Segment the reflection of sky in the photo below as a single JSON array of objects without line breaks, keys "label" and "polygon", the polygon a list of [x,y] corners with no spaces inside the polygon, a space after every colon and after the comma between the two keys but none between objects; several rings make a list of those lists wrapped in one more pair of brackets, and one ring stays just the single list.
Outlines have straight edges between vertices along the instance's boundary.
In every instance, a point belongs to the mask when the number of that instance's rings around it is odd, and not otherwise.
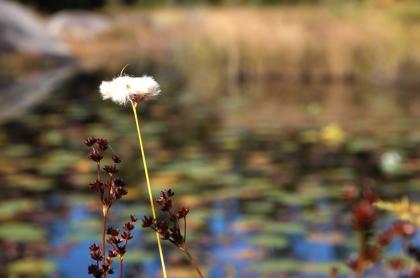
[{"label": "reflection of sky", "polygon": [[[250,235],[240,229],[233,229],[231,224],[240,221],[239,204],[239,200],[229,199],[231,200],[215,202],[213,206],[214,213],[210,219],[209,225],[212,236],[216,241],[213,245],[210,250],[212,260],[209,270],[209,278],[213,278],[226,277],[227,269],[234,268],[235,277],[243,277],[248,278],[259,277],[259,275],[248,270],[250,263],[252,263],[252,259],[243,259],[238,256],[241,252],[251,249],[255,250],[258,247],[246,241]],[[295,235],[288,235],[289,245],[292,249],[290,254],[300,261],[316,263],[325,262],[330,262],[335,260],[336,254],[334,245],[328,243],[308,241],[305,236]],[[326,224],[319,227],[319,232],[329,232],[333,230],[333,224]],[[296,207],[290,210],[294,217],[299,217],[300,208]],[[304,276],[312,278],[325,277],[325,274],[313,274]],[[319,204],[323,209],[328,208],[328,203],[322,199]]]},{"label": "reflection of sky", "polygon": [[[213,202],[212,213],[208,223],[209,231],[213,240],[204,252],[206,260],[200,262],[204,267],[204,263],[208,268],[208,278],[227,277],[228,272],[233,273],[234,277],[249,278],[260,277],[258,274],[249,270],[250,264],[257,261],[251,257],[244,258],[241,254],[249,253],[249,250],[257,251],[259,247],[247,240],[256,233],[236,228],[234,224],[241,221],[240,206],[240,199],[227,199]],[[90,261],[89,256],[89,247],[94,241],[98,241],[99,237],[68,245],[68,249],[64,248],[75,228],[75,223],[81,222],[91,219],[92,216],[84,205],[77,203],[71,205],[66,218],[56,218],[49,226],[49,243],[54,250],[65,249],[65,251],[53,255],[53,259],[57,265],[59,277],[67,278],[80,277],[87,277],[87,267]],[[272,255],[278,256],[279,261],[283,259],[295,259],[304,263],[320,263],[333,262],[342,259],[335,244],[326,242],[309,240],[306,235],[287,235],[288,247],[287,255],[275,255],[276,252],[267,254],[268,259]],[[159,258],[156,253],[153,259],[131,265],[126,265],[125,269],[126,277],[157,277],[161,269]],[[146,247],[142,229],[136,228],[136,236],[129,247],[144,251]],[[387,256],[395,256],[402,255],[403,240],[395,239],[387,250]],[[336,228],[331,221],[321,221],[316,227],[316,231],[307,232],[328,233],[333,232]],[[48,199],[49,209],[54,210],[62,205],[63,199],[54,195]],[[301,208],[295,206],[288,208],[288,215],[295,220],[299,220],[302,212]],[[367,275],[380,275],[387,277],[382,267],[378,266],[371,269]],[[321,199],[315,209],[327,210],[332,208],[327,200]],[[298,277],[313,278],[326,278],[325,274],[302,274]],[[381,225],[379,230],[384,230],[393,223],[389,222]],[[420,233],[411,241],[416,244],[420,244]],[[117,262],[113,266],[116,273],[120,270]]]},{"label": "reflection of sky", "polygon": [[[92,243],[92,241],[85,241],[74,244],[65,252],[56,256],[55,257],[55,261],[58,267],[60,276],[64,278],[83,277],[87,277],[87,271],[89,255],[89,247]],[[67,219],[56,219],[52,226],[54,232],[50,234],[50,242],[53,247],[60,247],[67,242],[73,228],[72,223],[85,220],[89,218],[88,212],[84,206],[74,206],[69,210]]]},{"label": "reflection of sky", "polygon": [[[87,270],[88,265],[93,262],[89,256],[89,246],[96,241],[98,245],[100,239],[98,235],[98,238],[93,238],[89,240],[71,244],[65,251],[54,256],[54,261],[57,266],[59,277],[65,278],[84,277],[88,277]],[[65,219],[56,218],[50,226],[49,233],[50,246],[56,250],[64,247],[68,242],[74,227],[75,223],[90,220],[92,216],[85,206],[76,203],[71,206]],[[157,277],[161,269],[159,257],[155,256],[154,260],[148,260],[142,263],[140,269],[136,270],[135,274],[143,273],[145,277]],[[136,228],[134,238],[129,244],[129,248],[134,248],[145,249],[144,242],[142,239],[143,235],[141,229]],[[124,272],[126,277],[131,276],[130,265],[126,263]],[[115,273],[119,273],[119,263],[114,260],[113,267]],[[54,196],[53,202],[58,204],[61,200]],[[140,278],[140,275],[135,276]],[[130,275],[127,274],[129,271]]]},{"label": "reflection of sky", "polygon": [[[336,257],[334,245],[327,242],[318,242],[310,241],[303,236],[292,243],[293,252],[297,257],[301,261],[317,263],[328,262],[334,261]],[[318,226],[316,232],[327,233],[334,231],[334,226],[332,222],[328,221],[324,221],[325,223]],[[321,210],[327,210],[331,209],[328,200],[322,198],[318,201],[317,208]]]},{"label": "reflection of sky", "polygon": [[226,277],[227,271],[232,271],[235,275],[235,277],[242,277],[246,278],[257,277],[256,275],[246,271],[250,261],[239,257],[239,254],[243,251],[249,250],[253,246],[246,241],[247,235],[239,229],[233,229],[231,224],[240,221],[239,206],[239,200],[229,199],[230,200],[215,202],[213,205],[214,212],[209,221],[210,232],[215,240],[210,248],[211,256],[211,264],[209,268],[208,278]]},{"label": "reflection of sky", "polygon": [[[251,262],[251,258],[246,259],[239,256],[249,250],[257,250],[258,246],[248,242],[248,238],[255,235],[239,229],[232,228],[233,224],[241,221],[241,215],[239,211],[239,199],[229,199],[213,203],[212,212],[208,225],[209,229],[208,233],[212,238],[207,251],[205,246],[201,246],[207,256],[207,261],[199,262],[208,266],[210,278],[225,277],[227,269],[234,268],[235,277],[258,277],[258,274],[246,272]],[[117,123],[111,129],[109,124],[104,125],[109,119],[103,115],[117,115],[116,110],[105,110],[109,108],[90,109],[93,104],[97,103],[98,98],[97,94],[91,95],[91,90],[70,87],[65,94],[51,94],[53,101],[43,105],[36,109],[34,114],[30,113],[27,115],[38,116],[34,119],[50,118],[54,119],[64,107],[63,119],[57,118],[59,120],[65,120],[79,124],[79,120],[102,119],[93,127],[106,132],[108,127],[110,132],[118,127],[124,129],[121,119],[127,115],[123,114],[111,118]],[[275,251],[266,255],[266,259],[295,259],[302,262],[315,263],[320,263],[341,260],[349,254],[340,254],[335,245],[325,242],[319,242],[309,241],[305,235],[287,235],[289,242],[287,250]],[[88,247],[95,241],[99,242],[100,234],[91,239],[69,245],[66,251],[51,256],[58,266],[60,277],[87,277],[87,266],[90,260]],[[59,249],[63,250],[68,243],[75,223],[91,219],[93,215],[80,203],[73,203],[69,207],[67,218],[55,218],[48,227],[49,243],[55,250]],[[397,92],[384,95],[382,89],[379,91],[375,90],[371,92],[369,88],[358,88],[342,95],[346,100],[348,95],[353,99],[357,99],[357,103],[341,102],[346,107],[350,105],[357,115],[361,108],[370,113],[368,118],[381,120],[383,116],[383,106],[377,104],[382,104],[385,96],[385,103],[390,107],[395,106],[395,97],[399,96]],[[133,264],[132,269],[136,276],[141,273],[146,277],[155,277],[160,271],[160,264],[157,252],[155,251],[153,259],[145,262]],[[273,91],[283,91],[287,94],[295,96],[289,100],[285,105],[292,108],[291,115],[302,115],[300,110],[295,111],[294,107],[298,107],[300,102],[312,88],[293,89],[284,90],[280,88],[273,88]],[[61,125],[59,129],[47,121],[44,126],[41,121],[36,120],[36,124],[12,124],[30,133],[38,135],[39,130],[57,132],[61,134]],[[237,114],[246,120],[250,110],[246,103],[253,107],[255,100],[248,95],[241,95],[246,105],[240,105],[241,109],[228,110],[227,116]],[[304,221],[300,218],[308,208],[290,205],[282,214],[287,214],[288,218],[298,222]],[[321,233],[328,233],[337,228],[333,226],[332,219],[324,219],[314,227],[315,231],[308,229],[307,234],[314,232]],[[62,207],[63,199],[52,194],[47,201],[48,209],[52,211]],[[284,94],[276,96],[272,95],[266,99],[267,103],[261,103],[261,107],[274,105],[274,109],[278,110],[278,103],[283,103]],[[72,106],[67,105],[68,101],[74,102],[73,90],[81,94],[86,92],[86,96],[90,96],[85,104],[79,103]],[[329,115],[338,109],[333,105],[320,103],[322,112],[318,119],[314,119],[314,123],[318,123],[319,119],[323,119],[323,115]],[[396,240],[390,245],[387,255],[397,255],[401,253],[401,240]],[[330,210],[332,206],[328,203],[328,199],[321,198],[311,209]],[[184,116],[176,115],[182,120],[192,125],[202,123],[190,115],[196,110],[192,110]],[[33,142],[23,140],[26,136],[10,134],[10,147],[15,147],[12,139],[29,145]],[[137,250],[147,250],[143,239],[139,236],[132,242]],[[73,79],[73,83],[87,85],[87,80],[91,81],[92,76],[84,76]],[[330,88],[324,93],[319,91],[320,99],[328,99],[330,95],[335,93],[336,88]],[[395,120],[400,120],[413,117],[396,111]],[[234,170],[238,176],[242,176],[243,165],[233,165]],[[349,237],[353,237],[354,233],[350,231],[348,226],[340,227]],[[305,156],[299,160],[302,166],[309,166]],[[193,137],[184,141],[186,146],[197,138]],[[413,242],[420,245],[420,239],[418,234]],[[167,128],[174,128],[169,121],[163,126]],[[297,169],[288,174],[293,176],[301,171]],[[209,151],[202,145],[203,157]],[[282,152],[287,158],[291,158],[289,151]],[[401,107],[398,111],[407,111],[410,107]],[[239,140],[241,136],[235,134],[231,139]],[[166,252],[178,252],[172,246]],[[48,159],[49,152],[47,150],[42,158]],[[413,189],[414,192],[406,192],[411,198],[417,189]],[[45,148],[53,146],[52,151],[56,148],[55,143],[50,146],[46,144]],[[158,131],[157,136],[165,136],[166,132],[161,134]],[[73,150],[62,148],[66,153]],[[256,131],[264,126],[255,126]],[[115,264],[115,271],[118,271],[118,264]],[[79,115],[74,111],[80,111],[84,112]],[[34,152],[27,155],[39,155]],[[68,107],[76,108],[76,110],[68,109]],[[276,142],[268,138],[268,142]],[[140,271],[134,272],[134,267]],[[394,114],[390,112],[389,116],[394,116]],[[163,137],[158,138],[166,142]],[[341,212],[334,212],[336,216]],[[64,168],[59,171],[66,172]],[[236,190],[241,190],[239,185]],[[260,137],[265,141],[266,137]],[[174,145],[175,150],[179,146]],[[204,181],[198,181],[201,185]],[[297,181],[296,186],[301,185]],[[194,249],[194,253],[200,251]],[[271,258],[273,254],[277,258]],[[214,131],[212,126],[209,130]],[[283,134],[279,133],[281,139]],[[225,157],[229,158],[227,152]],[[187,105],[185,108],[191,109]],[[111,111],[115,114],[107,113]],[[289,137],[284,137],[289,141]],[[128,272],[130,267],[126,267]],[[402,190],[397,188],[398,192]],[[64,102],[66,105],[61,106]],[[391,184],[386,187],[390,188]]]}]

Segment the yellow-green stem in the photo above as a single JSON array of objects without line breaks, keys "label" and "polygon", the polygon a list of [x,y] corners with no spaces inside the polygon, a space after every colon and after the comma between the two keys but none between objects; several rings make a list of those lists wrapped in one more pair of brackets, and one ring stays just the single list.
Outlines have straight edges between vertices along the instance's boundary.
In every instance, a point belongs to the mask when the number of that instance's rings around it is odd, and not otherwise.
[{"label": "yellow-green stem", "polygon": [[[136,110],[137,104],[132,102],[131,103],[134,115],[139,143],[144,169],[146,180],[148,191],[151,209],[152,211],[153,218],[156,219],[156,214],[154,205],[152,192],[149,178],[147,165],[146,160],[144,153],[143,143],[142,140],[139,122],[137,112],[137,108]],[[159,232],[156,232],[156,236],[159,252],[161,262],[163,277],[167,278],[165,263],[163,253],[160,237],[158,233]]]}]

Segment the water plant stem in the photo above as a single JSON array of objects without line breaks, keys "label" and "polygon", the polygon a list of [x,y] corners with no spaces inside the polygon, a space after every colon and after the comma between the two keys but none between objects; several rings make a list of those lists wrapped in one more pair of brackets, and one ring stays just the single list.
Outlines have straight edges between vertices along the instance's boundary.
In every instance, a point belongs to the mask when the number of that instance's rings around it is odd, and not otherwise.
[{"label": "water plant stem", "polygon": [[123,257],[120,257],[120,278],[123,278]]},{"label": "water plant stem", "polygon": [[[143,163],[146,180],[148,191],[151,209],[153,218],[156,219],[156,214],[154,204],[151,187],[149,179],[148,170],[146,160],[144,153],[143,143],[142,140],[140,128],[137,112],[137,103],[132,101],[131,104],[134,115],[137,132],[141,155]],[[162,249],[160,237],[158,232],[156,232],[156,236],[159,252],[162,269],[163,277],[167,278],[165,263]]]},{"label": "water plant stem", "polygon": [[[105,238],[107,226],[107,222],[109,207],[105,206],[103,206],[103,218],[102,235],[102,247],[103,263],[105,264],[106,255],[105,254]],[[107,274],[105,271],[104,276],[104,278],[108,277],[107,276]]]},{"label": "water plant stem", "polygon": [[180,247],[180,250],[184,252],[186,255],[191,264],[197,272],[200,277],[203,278],[204,278],[204,276],[199,267],[199,266],[193,258],[189,252],[187,247],[184,243],[184,246]]},{"label": "water plant stem", "polygon": [[187,222],[186,217],[185,215],[184,217],[184,244],[186,241],[187,231],[186,227],[187,225],[186,220]]},{"label": "water plant stem", "polygon": [[364,255],[366,240],[365,230],[360,230],[358,233],[359,254],[360,262],[357,270],[357,274],[361,276],[363,276],[364,270],[365,272],[365,264],[366,264],[365,260],[366,260]]}]

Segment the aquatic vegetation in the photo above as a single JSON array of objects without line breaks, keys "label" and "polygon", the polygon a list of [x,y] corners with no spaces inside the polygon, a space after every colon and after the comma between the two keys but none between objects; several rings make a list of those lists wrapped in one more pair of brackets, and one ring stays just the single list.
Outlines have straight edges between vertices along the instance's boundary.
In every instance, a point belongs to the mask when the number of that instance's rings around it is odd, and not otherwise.
[{"label": "aquatic vegetation", "polygon": [[19,260],[12,263],[7,267],[9,276],[7,277],[34,277],[33,274],[36,273],[36,277],[44,277],[56,270],[56,265],[52,261],[44,259],[34,258],[27,258]]},{"label": "aquatic vegetation", "polygon": [[[149,197],[149,199],[153,217],[156,218],[156,213],[154,205],[152,192],[143,144],[139,122],[139,118],[137,112],[137,108],[140,103],[149,98],[158,95],[160,92],[160,85],[151,77],[146,76],[140,77],[135,77],[121,76],[125,68],[123,68],[121,72],[120,76],[109,82],[103,81],[100,87],[100,93],[104,99],[111,99],[118,104],[123,104],[130,102],[134,115],[140,150],[140,155],[142,159]],[[156,238],[161,262],[162,270],[164,278],[168,277],[167,276],[163,252],[159,235],[156,231]]]},{"label": "aquatic vegetation", "polygon": [[340,126],[335,123],[333,123],[326,126],[321,130],[321,134],[320,135],[323,142],[328,145],[335,146],[336,146],[342,143],[345,139],[345,135],[344,131],[340,128]]},{"label": "aquatic vegetation", "polygon": [[42,228],[35,225],[22,223],[10,223],[6,226],[0,226],[0,240],[6,240],[14,242],[38,242],[45,239],[45,232]]},{"label": "aquatic vegetation", "polygon": [[127,246],[128,242],[133,238],[132,234],[132,230],[134,229],[137,218],[131,214],[130,221],[124,224],[122,233],[119,229],[115,229],[111,227],[108,228],[107,233],[110,237],[106,240],[112,247],[108,254],[112,258],[118,256],[120,264],[120,277],[123,278],[123,269],[124,255],[126,254]]},{"label": "aquatic vegetation", "polygon": [[[420,262],[420,247],[415,246],[410,242],[417,230],[416,226],[406,219],[396,221],[389,227],[381,231],[375,230],[375,223],[378,219],[378,212],[376,208],[383,208],[400,213],[409,207],[408,199],[402,204],[378,201],[378,197],[376,193],[369,188],[365,187],[359,192],[354,188],[347,187],[343,193],[343,198],[352,205],[352,218],[351,218],[353,229],[358,233],[359,245],[357,254],[353,254],[348,261],[348,266],[356,275],[363,276],[376,264],[382,262],[387,247],[389,247],[392,241],[400,237],[403,242],[403,249],[406,255],[414,259],[417,263]],[[419,268],[416,263],[412,266],[405,266],[402,259],[392,258],[388,260],[388,267],[399,275],[409,275],[406,277],[418,277]]]},{"label": "aquatic vegetation", "polygon": [[[217,251],[204,244],[218,243],[214,233],[214,222],[219,221],[217,229],[223,233],[223,246],[231,247],[231,242],[251,231],[253,236],[272,235],[286,236],[289,243],[288,248],[262,254],[247,261],[243,257],[236,261],[247,265],[234,271],[239,274],[253,263],[278,262],[289,256],[303,267],[290,272],[274,268],[263,271],[269,276],[284,274],[302,276],[310,273],[305,264],[320,264],[318,260],[294,253],[298,243],[292,239],[299,237],[303,243],[315,233],[324,233],[328,238],[332,226],[345,236],[345,243],[330,242],[321,246],[339,251],[329,253],[328,262],[343,261],[354,248],[353,238],[349,236],[348,214],[336,192],[344,185],[354,183],[361,175],[355,168],[361,164],[354,157],[374,157],[372,167],[380,166],[381,153],[395,149],[404,157],[403,166],[410,166],[408,176],[384,176],[385,182],[377,185],[378,193],[389,201],[410,191],[410,203],[415,203],[420,191],[417,159],[418,133],[415,128],[419,122],[416,118],[410,122],[400,114],[393,114],[396,118],[388,123],[401,128],[390,132],[384,129],[389,125],[375,115],[377,105],[383,112],[382,102],[372,102],[373,88],[364,88],[358,93],[345,94],[360,100],[367,115],[365,121],[374,118],[379,125],[338,122],[346,133],[346,141],[335,155],[339,157],[339,165],[325,166],[324,161],[325,150],[318,140],[307,144],[295,135],[302,132],[301,122],[296,122],[297,127],[261,132],[259,126],[246,126],[248,130],[232,129],[231,125],[215,126],[204,107],[189,107],[176,98],[189,96],[179,91],[164,96],[160,101],[141,105],[142,130],[151,177],[153,196],[157,197],[164,184],[172,184],[178,201],[192,210],[188,215],[188,244],[198,258],[210,258],[199,262],[210,274],[216,267],[211,262]],[[117,220],[121,216],[150,214],[149,204],[143,201],[145,184],[135,172],[135,139],[130,132],[133,128],[128,111],[112,104],[99,102],[95,83],[104,79],[103,75],[88,74],[82,78],[78,76],[69,86],[50,96],[52,102],[46,102],[22,116],[22,121],[3,124],[1,128],[20,131],[3,133],[5,147],[1,151],[1,179],[4,185],[3,198],[0,209],[7,212],[0,226],[6,227],[17,222],[32,224],[21,229],[45,230],[40,237],[35,237],[48,249],[39,252],[39,257],[48,258],[48,251],[56,252],[58,260],[64,258],[79,274],[73,277],[86,275],[86,266],[77,265],[66,247],[91,242],[97,237],[101,224],[92,210],[97,208],[91,197],[74,202],[74,196],[86,195],[86,180],[72,178],[79,175],[90,176],[92,164],[81,156],[80,143],[81,134],[96,134],[122,144],[117,149],[129,167],[119,168],[127,182],[129,194],[123,197],[124,202],[111,209]],[[152,231],[145,230],[141,233],[147,238],[124,256],[126,276],[138,269],[142,271],[153,263],[153,274],[160,271],[155,235]],[[4,256],[6,266],[28,256],[26,252],[34,250],[33,241],[25,241],[26,236],[16,236],[12,243],[25,253],[15,254],[8,252]],[[163,242],[165,257],[171,258],[170,272],[186,271],[187,263],[181,264],[182,253]],[[60,133],[64,141],[59,146],[43,140],[42,134],[49,130]],[[269,163],[271,170],[252,169],[261,165],[259,156],[247,156],[251,148],[264,155],[263,163]],[[390,225],[391,213],[378,213],[380,217],[375,222],[375,228]],[[282,87],[273,87],[272,93],[281,92],[301,99],[305,94]],[[328,116],[313,117],[312,130],[321,130]],[[64,234],[55,228],[57,224],[66,228],[61,222],[71,220],[71,234]],[[17,198],[30,200],[34,206],[19,202],[18,206],[7,203]],[[75,219],[73,214],[87,208],[87,215],[83,220]],[[392,137],[393,146],[384,146],[383,136]],[[58,263],[56,273],[68,273],[68,268]],[[233,225],[242,228],[247,224],[244,230],[226,233]],[[397,95],[388,91],[380,97],[395,99]],[[312,94],[327,99],[328,95],[320,95],[311,88],[304,88]],[[319,246],[310,245],[307,250],[313,253],[319,252]],[[34,150],[32,140],[22,135],[29,134],[39,143]],[[244,118],[248,111],[235,111],[237,117]],[[232,201],[236,208],[218,209]],[[274,96],[263,96],[276,104],[280,101]],[[294,225],[302,227],[295,231],[283,231]],[[400,246],[398,238],[389,250]],[[9,239],[9,232],[4,232],[3,241]],[[232,102],[231,97],[223,98],[224,103]],[[410,102],[410,109],[414,111],[416,102]],[[84,225],[84,221],[90,221],[97,226]],[[219,115],[222,122],[228,121],[224,115]],[[388,265],[387,253],[384,257],[384,265]],[[328,105],[319,104],[324,112]],[[29,187],[20,185],[34,181]],[[352,103],[339,100],[350,107]],[[296,100],[286,107],[294,107]],[[339,268],[340,277],[345,273]],[[0,276],[7,274],[1,270]],[[250,97],[244,94],[241,99]]]},{"label": "aquatic vegetation", "polygon": [[[102,277],[106,278],[108,274],[112,274],[113,270],[111,266],[113,258],[118,255],[120,258],[120,277],[122,277],[122,262],[128,240],[131,239],[131,231],[134,226],[135,218],[131,216],[131,221],[124,226],[125,231],[121,235],[125,242],[124,246],[119,246],[123,241],[120,237],[120,231],[107,227],[108,216],[110,209],[117,201],[127,194],[125,187],[125,182],[120,178],[115,175],[118,171],[117,164],[121,163],[121,158],[112,153],[111,164],[107,164],[102,167],[102,163],[107,150],[111,149],[108,140],[101,138],[89,137],[83,143],[92,150],[87,157],[96,163],[96,179],[90,183],[90,188],[98,193],[102,206],[103,221],[102,230],[102,243],[100,247],[95,243],[90,246],[91,257],[97,264],[91,264],[88,268],[88,273],[92,275],[96,278]],[[106,247],[105,242],[106,234],[110,235],[108,242],[114,248],[108,252],[108,256],[106,256]]]},{"label": "aquatic vegetation", "polygon": [[[165,216],[165,218],[161,217],[158,218],[154,216],[144,216],[142,220],[142,228],[150,228],[160,235],[163,240],[167,240],[177,247],[180,251],[184,253],[192,265],[196,270],[200,277],[204,277],[197,263],[191,255],[186,244],[187,230],[187,216],[190,211],[189,208],[183,207],[177,210],[173,206],[172,199],[175,194],[171,189],[162,191],[160,195],[156,200],[156,202]],[[180,222],[181,218],[183,221],[183,226],[182,228]],[[183,232],[180,231],[183,228]]]},{"label": "aquatic vegetation", "polygon": [[412,202],[406,197],[398,201],[383,201],[381,200],[374,203],[374,206],[382,210],[389,211],[396,215],[397,218],[403,221],[408,221],[415,224],[415,225],[420,226],[420,204],[418,203]]}]

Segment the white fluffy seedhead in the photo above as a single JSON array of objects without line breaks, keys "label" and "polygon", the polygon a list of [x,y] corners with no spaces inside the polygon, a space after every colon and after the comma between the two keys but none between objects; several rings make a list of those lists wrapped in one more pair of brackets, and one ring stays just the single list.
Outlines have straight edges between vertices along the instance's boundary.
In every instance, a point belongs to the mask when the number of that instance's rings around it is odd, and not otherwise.
[{"label": "white fluffy seedhead", "polygon": [[100,86],[100,92],[103,99],[110,99],[118,104],[125,104],[131,100],[143,100],[149,97],[158,95],[161,91],[160,92],[160,87],[153,77],[146,76],[138,77],[122,76],[115,78],[111,81],[103,81]]}]

